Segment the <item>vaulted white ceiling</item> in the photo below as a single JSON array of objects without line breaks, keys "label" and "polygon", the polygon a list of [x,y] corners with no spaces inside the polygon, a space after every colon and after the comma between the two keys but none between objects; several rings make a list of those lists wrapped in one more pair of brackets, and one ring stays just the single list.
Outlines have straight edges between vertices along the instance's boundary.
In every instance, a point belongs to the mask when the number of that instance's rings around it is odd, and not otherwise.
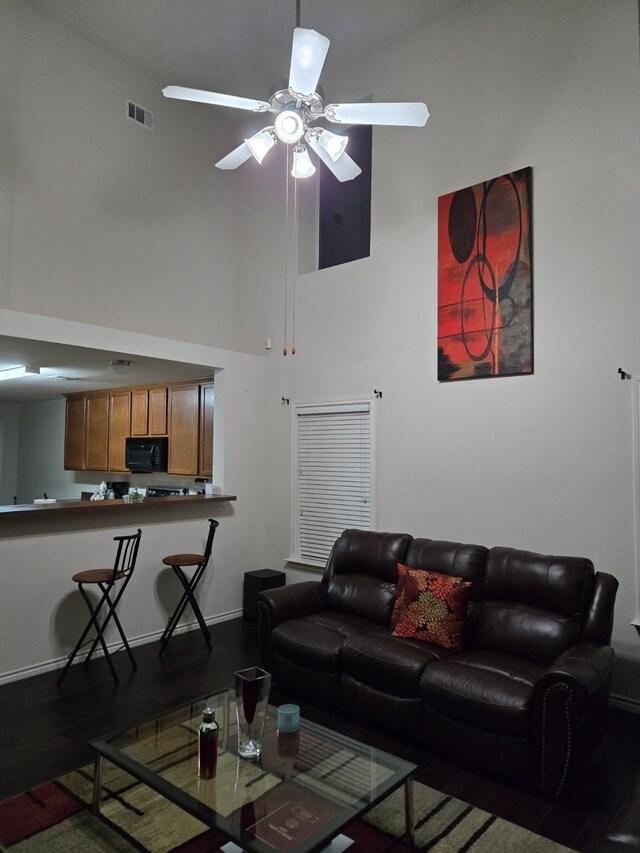
[{"label": "vaulted white ceiling", "polygon": [[[37,11],[54,19],[112,52],[134,62],[156,77],[163,85],[176,84],[267,100],[274,90],[284,85],[288,76],[292,34],[296,21],[296,0],[24,0]],[[343,69],[417,28],[426,26],[436,18],[451,11],[466,0],[300,0],[300,26],[320,31],[331,40],[330,62]]]}]

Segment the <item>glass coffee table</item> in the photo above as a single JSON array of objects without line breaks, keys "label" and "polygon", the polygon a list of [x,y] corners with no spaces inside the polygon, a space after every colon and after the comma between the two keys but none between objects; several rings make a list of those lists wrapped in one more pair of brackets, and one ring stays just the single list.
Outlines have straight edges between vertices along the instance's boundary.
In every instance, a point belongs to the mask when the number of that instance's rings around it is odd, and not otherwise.
[{"label": "glass coffee table", "polygon": [[[102,796],[102,765],[105,758],[208,826],[220,830],[229,840],[222,850],[260,853],[305,853],[325,849],[337,853],[352,843],[340,831],[403,785],[407,842],[413,847],[414,833],[412,778],[416,765],[301,718],[297,732],[277,733],[277,709],[269,705],[260,760],[251,761],[238,757],[234,691],[222,690],[164,715],[91,742],[96,752],[93,797],[93,813],[99,813]],[[197,729],[205,707],[214,707],[220,731],[216,777],[207,781],[197,778]]]}]

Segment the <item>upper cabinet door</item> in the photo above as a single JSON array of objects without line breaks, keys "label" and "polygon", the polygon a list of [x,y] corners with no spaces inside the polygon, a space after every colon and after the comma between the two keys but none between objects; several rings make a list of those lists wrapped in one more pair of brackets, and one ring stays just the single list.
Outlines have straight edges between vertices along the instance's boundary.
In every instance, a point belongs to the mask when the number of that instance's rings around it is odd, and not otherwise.
[{"label": "upper cabinet door", "polygon": [[167,435],[167,388],[162,388],[150,388],[149,393],[149,435]]},{"label": "upper cabinet door", "polygon": [[187,384],[180,386],[170,386],[168,390],[169,413],[168,473],[194,476],[198,475],[199,455],[199,384]]},{"label": "upper cabinet door", "polygon": [[66,403],[65,437],[64,452],[64,470],[83,470],[85,462],[84,450],[85,446],[85,395],[67,398]]},{"label": "upper cabinet door", "polygon": [[127,471],[125,464],[125,439],[130,435],[131,413],[131,391],[114,391],[109,394],[109,418],[108,441],[108,460],[107,471]]},{"label": "upper cabinet door", "polygon": [[199,458],[199,476],[208,478],[211,481],[213,474],[213,447],[214,425],[214,384],[201,384],[200,393],[200,425]]},{"label": "upper cabinet door", "polygon": [[133,389],[131,393],[131,436],[148,436],[148,423],[149,391],[146,389]]},{"label": "upper cabinet door", "polygon": [[97,392],[86,395],[85,446],[85,470],[108,471],[108,432],[109,396],[107,392]]}]

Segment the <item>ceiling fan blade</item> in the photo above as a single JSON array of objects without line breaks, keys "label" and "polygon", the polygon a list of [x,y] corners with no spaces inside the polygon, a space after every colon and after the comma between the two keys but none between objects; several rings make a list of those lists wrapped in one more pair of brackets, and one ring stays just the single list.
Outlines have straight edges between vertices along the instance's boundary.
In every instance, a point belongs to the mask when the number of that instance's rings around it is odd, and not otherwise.
[{"label": "ceiling fan blade", "polygon": [[166,87],[162,90],[165,97],[223,106],[240,109],[262,112],[269,109],[269,104],[263,101],[256,100],[242,97],[172,85]]},{"label": "ceiling fan blade", "polygon": [[405,103],[367,103],[331,104],[325,108],[325,115],[330,121],[347,124],[368,124],[406,126],[424,126],[429,116],[427,105],[421,102]]},{"label": "ceiling fan blade", "polygon": [[308,144],[321,160],[340,182],[344,182],[356,178],[362,171],[352,158],[344,151],[334,163],[330,155],[326,150],[319,142],[317,136],[311,131],[305,137]]},{"label": "ceiling fan blade", "polygon": [[297,28],[294,30],[289,79],[289,87],[293,92],[308,97],[314,93],[319,79],[330,44],[329,39],[313,30]]},{"label": "ceiling fan blade", "polygon": [[253,155],[248,145],[243,141],[240,145],[216,163],[215,166],[220,169],[229,170],[236,169],[243,163]]}]

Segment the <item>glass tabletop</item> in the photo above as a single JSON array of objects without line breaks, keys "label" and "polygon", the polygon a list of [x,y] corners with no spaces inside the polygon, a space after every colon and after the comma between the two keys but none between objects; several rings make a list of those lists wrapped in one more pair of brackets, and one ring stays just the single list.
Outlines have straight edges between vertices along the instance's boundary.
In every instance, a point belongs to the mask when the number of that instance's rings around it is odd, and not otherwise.
[{"label": "glass tabletop", "polygon": [[[334,837],[340,830],[410,779],[416,765],[301,718],[299,731],[288,733],[277,732],[277,708],[269,706],[265,725],[262,753],[258,762],[238,757],[234,690],[222,690],[164,715],[91,742],[98,756],[108,759],[210,827],[217,828],[247,851],[258,853],[310,853]],[[204,780],[198,777],[197,730],[206,706],[214,708],[219,730],[217,770],[214,779]],[[97,806],[101,785],[98,771],[93,806]]]}]

